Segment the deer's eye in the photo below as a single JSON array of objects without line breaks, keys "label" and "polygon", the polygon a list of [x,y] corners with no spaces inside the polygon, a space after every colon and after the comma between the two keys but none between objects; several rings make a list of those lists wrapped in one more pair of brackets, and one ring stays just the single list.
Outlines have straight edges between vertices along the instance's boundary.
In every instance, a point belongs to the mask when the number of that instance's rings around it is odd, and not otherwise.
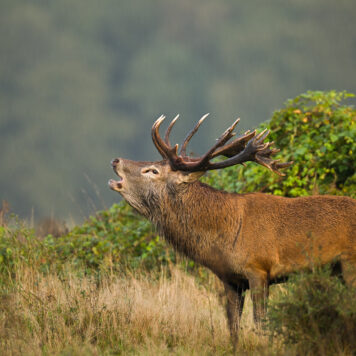
[{"label": "deer's eye", "polygon": [[142,174],[153,173],[151,174],[158,175],[159,173],[160,172],[156,169],[152,167],[148,167],[150,168],[146,168],[141,171]]}]

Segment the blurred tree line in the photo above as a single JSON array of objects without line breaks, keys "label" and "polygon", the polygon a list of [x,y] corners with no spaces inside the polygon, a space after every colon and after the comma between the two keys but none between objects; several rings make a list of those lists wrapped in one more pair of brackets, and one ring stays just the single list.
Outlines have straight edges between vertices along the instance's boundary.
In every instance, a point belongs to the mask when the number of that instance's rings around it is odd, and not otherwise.
[{"label": "blurred tree line", "polygon": [[173,135],[178,142],[197,119],[209,111],[212,116],[192,145],[192,151],[202,152],[237,116],[241,116],[241,130],[254,127],[269,117],[285,100],[309,89],[330,89],[356,91],[355,1],[301,0],[293,3],[280,0],[266,3],[260,1],[236,2],[225,0],[171,1],[159,0],[152,2],[135,0],[98,2],[93,0],[61,1],[31,0],[0,0],[0,199],[8,200],[14,211],[24,216],[57,216],[78,219],[95,210],[107,207],[119,197],[107,189],[105,181],[113,175],[108,162],[117,155],[140,160],[159,159],[150,140],[150,128],[154,119],[162,113],[172,116],[179,113],[183,116]]}]

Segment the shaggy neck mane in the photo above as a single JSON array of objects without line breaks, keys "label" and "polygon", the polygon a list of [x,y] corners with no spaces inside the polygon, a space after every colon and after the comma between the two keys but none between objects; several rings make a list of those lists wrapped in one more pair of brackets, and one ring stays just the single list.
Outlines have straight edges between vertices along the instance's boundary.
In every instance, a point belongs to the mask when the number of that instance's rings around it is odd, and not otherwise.
[{"label": "shaggy neck mane", "polygon": [[196,260],[202,260],[207,250],[211,248],[215,241],[213,236],[220,234],[224,231],[228,218],[223,216],[224,212],[228,215],[232,208],[230,198],[231,194],[217,190],[198,181],[178,188],[176,185],[168,185],[166,190],[163,195],[164,203],[159,205],[164,207],[164,210],[157,206],[151,212],[150,220],[156,225],[160,234],[164,236],[169,243],[180,252]]}]

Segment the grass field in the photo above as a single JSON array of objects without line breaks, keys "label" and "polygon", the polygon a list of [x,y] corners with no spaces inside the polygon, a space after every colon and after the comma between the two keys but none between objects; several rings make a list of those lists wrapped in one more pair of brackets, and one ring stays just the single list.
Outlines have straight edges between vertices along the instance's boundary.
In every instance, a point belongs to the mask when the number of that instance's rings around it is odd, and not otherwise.
[{"label": "grass field", "polygon": [[[210,282],[207,287],[197,284],[196,279],[176,267],[172,267],[169,273],[163,270],[159,276],[145,273],[130,276],[108,275],[99,282],[90,277],[78,277],[70,272],[61,277],[55,274],[44,274],[24,265],[16,270],[6,288],[2,287],[0,310],[0,335],[2,355],[103,355],[120,354],[163,355],[167,354],[194,355],[230,354],[232,350],[219,286],[213,276],[209,277]],[[261,351],[268,346],[268,338],[255,333],[251,318],[251,304],[249,300],[243,316],[243,329],[241,333],[240,352],[248,354]]]}]

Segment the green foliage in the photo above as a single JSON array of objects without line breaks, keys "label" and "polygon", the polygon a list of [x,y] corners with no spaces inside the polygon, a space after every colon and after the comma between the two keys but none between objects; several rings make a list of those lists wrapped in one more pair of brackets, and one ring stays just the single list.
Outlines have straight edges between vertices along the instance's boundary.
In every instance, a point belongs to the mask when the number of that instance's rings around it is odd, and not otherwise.
[{"label": "green foliage", "polygon": [[170,261],[175,262],[175,255],[158,236],[153,227],[149,222],[138,215],[124,202],[120,204],[115,204],[109,209],[90,217],[83,225],[76,227],[66,235],[56,238],[51,235],[41,239],[36,236],[33,230],[25,227],[17,221],[13,222],[8,226],[0,227],[0,271],[11,271],[20,263],[35,266],[44,271],[54,270],[61,271],[66,264],[70,264],[76,268],[88,274],[95,273],[102,271],[117,270],[124,271],[139,268],[151,269],[158,268]]},{"label": "green foliage", "polygon": [[24,263],[30,265],[37,265],[41,258],[43,249],[43,245],[42,241],[36,238],[33,230],[27,228],[17,220],[9,226],[0,226],[0,272],[5,274],[10,271],[19,263]]},{"label": "green foliage", "polygon": [[342,351],[347,354],[352,354],[356,349],[356,308],[355,289],[347,286],[337,277],[331,275],[331,267],[322,269],[318,268],[311,272],[306,272],[292,276],[288,283],[284,285],[269,303],[268,316],[268,323],[272,336],[281,338],[286,345],[295,345],[298,354],[323,355],[333,355],[338,354]]},{"label": "green foliage", "polygon": [[342,103],[343,100],[353,96],[353,94],[332,91],[328,92],[310,91],[286,102],[284,108],[274,113],[270,121],[262,124],[259,128],[261,130],[267,126],[270,130],[269,141],[274,141],[281,152],[275,156],[283,161],[293,160],[294,164],[288,169],[284,171],[287,176],[281,177],[272,173],[264,167],[250,162],[246,169],[233,167],[217,172],[211,172],[205,180],[215,187],[232,191],[247,192],[260,191],[280,195],[293,197],[307,195],[315,193],[345,195],[356,197],[356,110],[351,106]]},{"label": "green foliage", "polygon": [[53,243],[54,249],[59,258],[72,256],[73,262],[79,265],[83,263],[87,266],[95,268],[100,267],[104,267],[117,268],[119,265],[132,268],[141,267],[151,268],[171,260],[172,256],[158,236],[150,222],[143,218],[133,211],[126,203],[122,203],[113,205],[110,209],[100,212],[94,216],[90,217],[82,226],[76,227],[67,235],[57,239],[47,237],[45,241]]}]

